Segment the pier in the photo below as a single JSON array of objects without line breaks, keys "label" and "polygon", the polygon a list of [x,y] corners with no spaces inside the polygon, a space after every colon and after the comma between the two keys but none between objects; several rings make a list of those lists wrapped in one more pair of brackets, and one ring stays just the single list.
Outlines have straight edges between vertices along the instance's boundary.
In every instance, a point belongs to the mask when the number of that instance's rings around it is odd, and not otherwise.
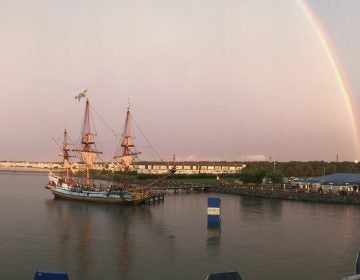
[{"label": "pier", "polygon": [[185,184],[181,185],[164,185],[153,187],[153,194],[145,200],[145,204],[153,204],[157,202],[164,202],[165,198],[165,194],[168,192],[175,193],[175,194],[180,193],[203,192],[208,192],[214,188],[214,186],[212,185],[200,185],[188,184]]},{"label": "pier", "polygon": [[145,200],[145,204],[154,204],[158,202],[158,203],[160,202],[164,202],[165,196],[165,194],[166,193],[157,191],[155,192],[149,197]]},{"label": "pier", "polygon": [[170,185],[163,185],[155,187],[154,186],[154,190],[166,192],[180,193],[183,192],[187,193],[194,192],[207,192],[214,188],[214,185],[206,185],[202,184],[198,185],[194,184],[172,184]]},{"label": "pier", "polygon": [[282,187],[278,185],[243,185],[239,186],[218,186],[211,189],[212,192],[222,193],[255,197],[273,199],[314,202],[327,203],[350,204],[356,205],[360,205],[360,193],[356,192],[329,192],[325,193],[317,191],[312,191],[300,189],[294,189]]},{"label": "pier", "polygon": [[325,192],[321,191],[314,191],[303,189],[286,187],[279,185],[201,185],[189,184],[179,185],[165,185],[154,187],[155,194],[148,199],[147,198],[147,203],[153,203],[157,201],[163,201],[166,192],[179,193],[204,192],[209,192],[229,194],[255,197],[271,199],[302,201],[326,203],[332,203],[345,204],[360,205],[360,192],[353,192],[329,191]]}]

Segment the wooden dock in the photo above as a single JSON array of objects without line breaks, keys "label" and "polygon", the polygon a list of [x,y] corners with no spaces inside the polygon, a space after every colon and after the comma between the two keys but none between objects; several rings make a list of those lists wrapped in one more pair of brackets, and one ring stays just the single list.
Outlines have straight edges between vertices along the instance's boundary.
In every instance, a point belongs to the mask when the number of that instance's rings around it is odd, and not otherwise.
[{"label": "wooden dock", "polygon": [[158,191],[154,193],[149,197],[145,200],[145,204],[153,204],[157,203],[164,202],[165,196],[165,192],[162,192]]},{"label": "wooden dock", "polygon": [[153,189],[160,191],[166,192],[179,193],[183,192],[187,193],[194,192],[207,192],[215,186],[211,185],[202,185],[186,184],[183,184],[179,185],[166,185],[158,186],[155,188]]}]

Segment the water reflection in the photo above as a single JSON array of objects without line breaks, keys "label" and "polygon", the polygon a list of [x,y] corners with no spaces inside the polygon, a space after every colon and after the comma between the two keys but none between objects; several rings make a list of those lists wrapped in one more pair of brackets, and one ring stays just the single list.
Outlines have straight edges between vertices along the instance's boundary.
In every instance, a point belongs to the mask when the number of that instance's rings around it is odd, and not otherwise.
[{"label": "water reflection", "polygon": [[[86,279],[88,276],[89,268],[92,264],[91,262],[92,260],[90,256],[91,254],[91,243],[93,238],[92,234],[93,234],[91,226],[91,222],[89,212],[87,208],[81,210],[83,210],[83,218],[79,221],[78,230],[79,230],[78,241],[79,263],[78,263],[81,276],[82,274]],[[65,229],[69,229],[69,225],[64,228]]]},{"label": "water reflection", "polygon": [[[91,220],[89,213],[88,204],[76,204],[71,202],[54,200],[46,200],[47,213],[51,218],[56,232],[59,257],[63,267],[67,267],[69,263],[76,264],[77,269],[79,274],[87,278],[92,259],[90,259],[93,235]],[[77,219],[79,216],[82,218]]]},{"label": "water reflection", "polygon": [[133,254],[134,240],[132,232],[132,222],[136,217],[147,220],[149,223],[152,219],[152,215],[148,208],[144,207],[124,206],[108,205],[107,210],[109,214],[111,229],[110,229],[112,237],[112,246],[117,253],[113,256],[116,262],[116,266],[119,268],[118,273],[122,275],[125,274],[127,275],[131,270],[133,263]]},{"label": "water reflection", "polygon": [[[258,219],[268,220],[269,218],[273,221],[280,220],[282,216],[283,212],[283,201],[279,200],[271,200],[267,199],[257,198],[242,196],[239,203],[240,205],[240,215],[246,222],[250,222],[254,221],[259,222]],[[256,215],[257,220],[252,219]]]},{"label": "water reflection", "polygon": [[115,263],[114,267],[119,275],[127,274],[131,269],[133,261],[132,251],[133,249],[133,239],[131,235],[131,226],[135,218],[151,221],[152,215],[148,208],[144,207],[132,207],[112,205],[105,205],[53,199],[46,202],[47,213],[53,222],[57,239],[59,260],[62,262],[61,267],[69,267],[70,262],[72,267],[76,266],[76,275],[81,278],[87,279],[92,270],[92,266],[96,266],[101,265],[103,261]]},{"label": "water reflection", "polygon": [[207,236],[206,244],[209,251],[214,255],[218,255],[221,241],[221,224],[219,223],[208,223],[207,228],[208,235]]}]

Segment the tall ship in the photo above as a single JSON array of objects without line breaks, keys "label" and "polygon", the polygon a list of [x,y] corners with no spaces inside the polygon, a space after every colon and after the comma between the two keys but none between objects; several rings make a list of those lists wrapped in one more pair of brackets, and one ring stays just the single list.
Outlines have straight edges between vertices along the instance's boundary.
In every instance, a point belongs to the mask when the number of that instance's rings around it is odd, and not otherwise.
[{"label": "tall ship", "polygon": [[[141,204],[153,195],[152,186],[161,181],[175,171],[174,168],[170,170],[169,174],[145,186],[134,186],[130,184],[126,175],[123,182],[119,184],[110,183],[102,184],[94,184],[90,174],[98,155],[102,153],[96,149],[94,138],[90,125],[90,105],[88,97],[86,100],[85,113],[81,135],[81,147],[78,149],[70,149],[67,132],[65,129],[64,133],[63,146],[57,145],[61,154],[62,160],[62,167],[56,174],[52,171],[49,172],[49,182],[47,188],[51,190],[55,198],[94,202],[98,202],[120,204]],[[117,163],[125,174],[129,171],[129,167],[132,165],[134,157],[140,153],[134,150],[133,138],[131,134],[130,124],[131,120],[130,106],[128,106],[121,145],[120,153],[114,157]],[[70,150],[80,154],[82,161],[83,171],[81,176],[73,171],[70,159]]]}]

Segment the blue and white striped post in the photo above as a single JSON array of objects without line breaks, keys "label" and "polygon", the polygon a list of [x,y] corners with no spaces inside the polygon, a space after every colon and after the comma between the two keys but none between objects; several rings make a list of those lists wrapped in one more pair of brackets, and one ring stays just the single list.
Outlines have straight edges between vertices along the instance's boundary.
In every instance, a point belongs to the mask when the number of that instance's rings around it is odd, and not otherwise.
[{"label": "blue and white striped post", "polygon": [[208,206],[207,210],[208,218],[208,223],[220,224],[221,222],[221,216],[220,218],[221,210],[221,199],[216,197],[208,197]]}]

